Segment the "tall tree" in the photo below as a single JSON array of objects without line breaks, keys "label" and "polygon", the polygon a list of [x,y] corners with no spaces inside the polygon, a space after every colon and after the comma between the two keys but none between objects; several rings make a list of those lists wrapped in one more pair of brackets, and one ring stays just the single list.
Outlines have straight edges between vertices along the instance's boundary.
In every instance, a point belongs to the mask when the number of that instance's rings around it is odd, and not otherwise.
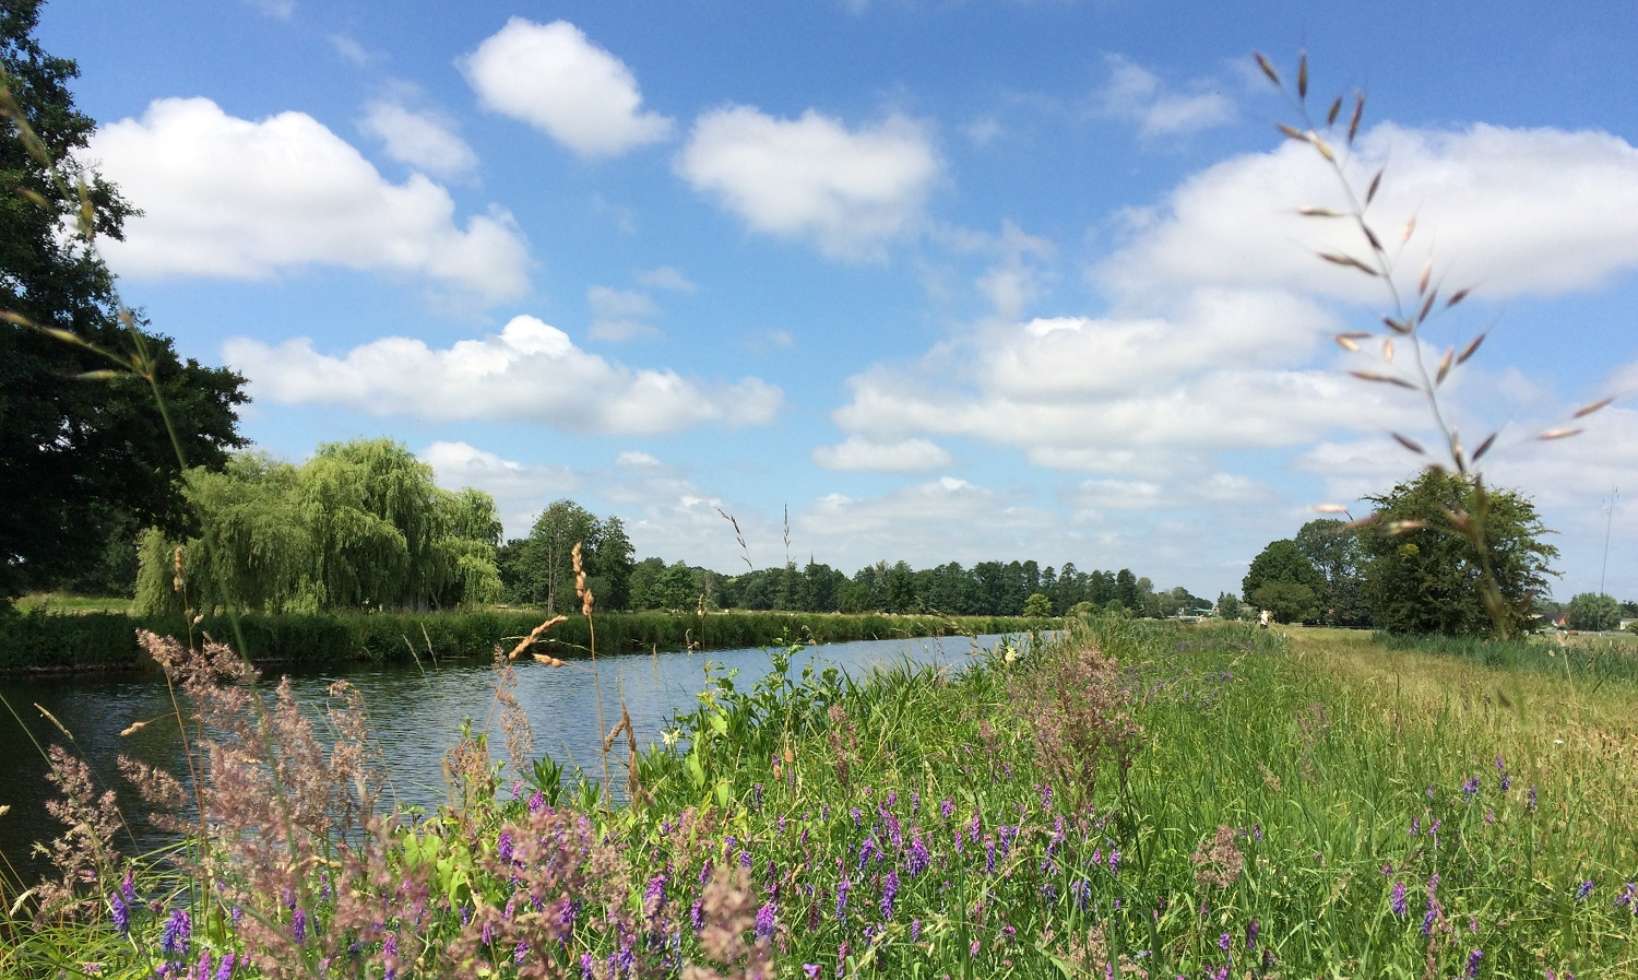
[{"label": "tall tree", "polygon": [[1370,613],[1364,597],[1364,567],[1367,557],[1358,535],[1343,521],[1336,519],[1315,519],[1304,524],[1294,539],[1296,546],[1326,581],[1319,597],[1322,608],[1320,618],[1328,625],[1358,627],[1370,626]]},{"label": "tall tree", "polygon": [[[1317,616],[1319,599],[1325,588],[1324,577],[1293,539],[1279,539],[1268,544],[1252,561],[1242,583],[1242,593],[1246,601],[1271,611],[1283,622],[1299,619],[1309,619]],[[1259,596],[1264,587],[1275,584],[1292,587]],[[1271,596],[1278,596],[1279,609],[1265,603]]]},{"label": "tall tree", "polygon": [[[1545,594],[1558,549],[1542,540],[1549,533],[1529,498],[1508,489],[1487,489],[1481,497],[1474,483],[1465,476],[1431,469],[1383,494],[1371,498],[1379,520],[1361,537],[1370,559],[1366,571],[1366,592],[1376,626],[1396,632],[1458,634],[1518,631],[1533,622],[1536,603]],[[1482,522],[1487,552],[1481,556],[1467,539],[1443,529],[1452,513],[1464,513]],[[1394,534],[1395,522],[1408,521],[1413,530]]]},{"label": "tall tree", "polygon": [[1576,630],[1595,631],[1606,631],[1618,629],[1622,616],[1622,605],[1610,595],[1596,593],[1582,593],[1573,597],[1567,605],[1566,612],[1569,627]]},{"label": "tall tree", "polygon": [[[242,376],[178,357],[171,339],[148,332],[139,316],[128,327],[119,320],[112,275],[94,251],[63,228],[77,228],[83,205],[75,186],[83,183],[91,223],[99,236],[120,239],[124,220],[136,213],[115,188],[87,167],[82,155],[96,122],[77,109],[68,85],[79,74],[75,61],[46,54],[34,38],[40,0],[10,0],[0,5],[0,65],[7,94],[0,130],[0,309],[107,350],[124,353],[143,343],[188,463],[220,469],[229,451],[243,445],[234,408],[246,401]],[[75,380],[87,372],[107,370],[109,362],[82,346],[8,323],[0,325],[0,501],[0,601],[28,588],[56,585],[101,559],[115,537],[152,523],[180,533],[189,523],[175,488],[182,471],[150,388],[131,376],[105,381]],[[39,142],[25,141],[19,120],[25,121]],[[54,165],[65,181],[54,180],[48,165]]]}]

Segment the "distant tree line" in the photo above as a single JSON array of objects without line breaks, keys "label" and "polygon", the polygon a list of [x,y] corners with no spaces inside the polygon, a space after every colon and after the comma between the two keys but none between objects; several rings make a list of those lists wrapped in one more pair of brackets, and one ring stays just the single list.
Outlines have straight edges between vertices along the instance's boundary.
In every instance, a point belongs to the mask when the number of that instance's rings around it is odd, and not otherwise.
[{"label": "distant tree line", "polygon": [[505,601],[560,612],[573,605],[569,551],[575,541],[583,541],[583,563],[600,609],[738,609],[816,612],[933,612],[957,615],[1061,615],[1083,604],[1155,617],[1208,611],[1213,604],[1180,588],[1157,593],[1149,579],[1137,576],[1130,570],[1082,572],[1069,562],[1060,569],[1033,561],[982,561],[969,568],[954,562],[917,570],[904,561],[878,562],[850,574],[814,559],[730,575],[681,561],[667,562],[655,556],[637,560],[619,517],[599,518],[571,500],[558,500],[544,510],[526,537],[509,540],[500,546],[498,563]]}]

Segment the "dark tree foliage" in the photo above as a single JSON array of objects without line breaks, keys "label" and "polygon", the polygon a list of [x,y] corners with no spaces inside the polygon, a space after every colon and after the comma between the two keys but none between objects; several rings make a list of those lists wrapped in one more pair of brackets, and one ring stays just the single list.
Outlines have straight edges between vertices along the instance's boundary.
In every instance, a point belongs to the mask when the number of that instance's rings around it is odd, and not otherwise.
[{"label": "dark tree foliage", "polygon": [[[1431,469],[1383,494],[1370,498],[1380,519],[1360,537],[1370,559],[1366,569],[1366,594],[1377,627],[1395,632],[1452,634],[1515,633],[1532,625],[1538,601],[1545,595],[1558,549],[1542,539],[1549,533],[1529,498],[1510,490],[1485,489],[1482,499],[1474,482],[1463,476]],[[1482,523],[1495,592],[1493,605],[1484,598],[1489,585],[1479,554],[1467,539],[1446,529],[1450,513],[1468,514]],[[1391,525],[1399,521],[1424,521],[1430,526],[1394,535]]]},{"label": "dark tree foliage", "polygon": [[[33,330],[0,323],[0,501],[0,599],[31,588],[51,588],[111,577],[106,565],[122,566],[136,554],[131,529],[152,524],[180,532],[187,522],[176,486],[181,470],[150,390],[136,378],[107,381],[75,380],[82,373],[111,367],[94,353]],[[45,327],[65,330],[108,351],[131,351],[134,340],[118,319],[112,275],[98,257],[62,230],[73,226],[82,205],[74,186],[83,180],[98,235],[118,239],[125,219],[136,213],[117,190],[77,160],[96,124],[76,109],[68,84],[79,73],[74,61],[46,54],[34,39],[40,0],[8,0],[0,5],[0,59],[10,100],[44,145],[30,149],[10,114],[0,128],[0,307]],[[179,358],[170,339],[146,332],[146,323],[137,320],[188,463],[220,468],[229,451],[245,444],[236,430],[235,406],[246,402],[240,375]],[[42,152],[68,181],[69,191],[52,179]]]},{"label": "dark tree foliage", "polygon": [[1364,568],[1367,556],[1358,535],[1341,519],[1317,519],[1306,522],[1298,532],[1294,541],[1298,549],[1323,578],[1324,584],[1317,594],[1320,620],[1328,626],[1367,627],[1371,625],[1370,612],[1364,593]]}]

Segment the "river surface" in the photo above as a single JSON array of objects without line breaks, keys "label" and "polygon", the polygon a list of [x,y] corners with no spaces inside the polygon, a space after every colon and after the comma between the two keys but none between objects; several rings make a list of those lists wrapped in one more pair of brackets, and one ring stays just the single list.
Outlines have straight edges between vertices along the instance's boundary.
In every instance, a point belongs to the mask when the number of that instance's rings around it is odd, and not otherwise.
[{"label": "river surface", "polygon": [[[122,752],[185,777],[185,767],[166,687],[157,674],[44,678],[0,677],[0,690],[28,730],[0,706],[0,803],[12,806],[0,819],[0,855],[32,881],[45,867],[30,854],[32,842],[48,839],[62,830],[44,809],[50,794],[45,761],[28,734],[43,746],[67,740],[35,707],[48,709],[72,734],[102,787],[114,786],[144,848],[164,841],[140,820],[141,803],[116,774],[115,757]],[[743,691],[771,670],[768,649],[748,648],[697,653],[675,652],[602,658],[596,666],[580,660],[561,670],[526,662],[517,668],[517,694],[533,728],[537,754],[549,755],[570,770],[579,765],[590,774],[601,768],[594,679],[601,678],[607,723],[613,725],[623,699],[641,744],[651,743],[677,713],[691,711],[706,683],[705,665],[710,663],[714,676],[737,668],[736,686]],[[291,674],[293,688],[303,704],[322,706],[331,680],[343,676],[364,694],[373,744],[386,768],[389,799],[434,807],[448,798],[442,767],[444,753],[457,739],[464,718],[491,732],[491,755],[502,759],[506,749],[493,696],[493,672],[487,663],[463,662],[426,669],[356,667],[337,672]],[[902,663],[963,668],[977,649],[993,649],[1001,635],[846,642],[806,648],[793,660],[790,675],[795,680],[804,664],[833,665],[862,680],[872,669]],[[134,721],[160,719],[126,739],[118,733]]]}]

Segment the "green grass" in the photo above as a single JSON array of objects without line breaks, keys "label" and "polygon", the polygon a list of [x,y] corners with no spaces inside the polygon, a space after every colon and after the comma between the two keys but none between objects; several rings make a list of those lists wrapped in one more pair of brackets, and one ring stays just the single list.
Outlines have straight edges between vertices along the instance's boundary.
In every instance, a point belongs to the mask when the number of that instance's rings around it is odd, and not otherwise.
[{"label": "green grass", "polygon": [[112,596],[85,596],[51,592],[47,593],[32,593],[19,597],[15,602],[16,608],[21,611],[35,610],[54,613],[129,613],[134,601],[128,597]]},{"label": "green grass", "polygon": [[[496,609],[467,612],[400,613],[244,614],[237,623],[245,651],[256,661],[292,665],[330,666],[357,661],[407,664],[418,658],[424,667],[445,659],[488,658],[497,643],[509,647],[546,617],[540,610]],[[783,639],[820,642],[1020,631],[1050,627],[1058,621],[997,617],[726,611],[698,615],[652,611],[604,614],[597,616],[598,652],[603,655],[681,649],[692,644],[701,650],[765,646]],[[142,663],[134,631],[139,628],[181,638],[188,636],[188,624],[179,617],[134,617],[121,613],[86,612],[63,616],[37,608],[21,615],[0,616],[0,671],[130,669]],[[536,649],[568,660],[586,656],[590,643],[585,619],[575,615],[546,634]],[[224,617],[208,616],[193,626],[193,633],[228,640],[236,635],[234,624]]]},{"label": "green grass", "polygon": [[[905,667],[857,684],[838,674],[773,677],[746,690],[726,682],[702,695],[674,751],[650,750],[636,766],[647,803],[604,811],[573,786],[555,799],[584,811],[621,866],[613,905],[585,908],[565,946],[544,951],[573,973],[581,949],[603,960],[618,943],[593,912],[611,910],[663,935],[659,946],[636,948],[656,975],[673,922],[682,959],[708,958],[687,917],[706,867],[735,867],[746,854],[754,871],[748,909],[770,901],[778,924],[772,944],[776,977],[815,963],[825,976],[986,977],[1104,976],[1100,954],[1159,976],[1391,977],[1452,976],[1542,977],[1547,969],[1588,977],[1638,976],[1638,917],[1618,899],[1638,868],[1631,810],[1638,773],[1635,686],[1625,680],[1491,665],[1510,655],[1388,645],[1371,634],[1100,620],[1044,654],[993,658],[959,675]],[[1106,763],[1088,798],[1044,775],[1031,733],[1041,719],[1020,692],[1090,645],[1115,656],[1127,706],[1143,730],[1126,777]],[[433,816],[399,838],[390,876],[426,874],[432,911],[416,933],[427,976],[448,972],[445,944],[460,931],[459,908],[504,905],[513,885],[484,870],[504,831],[523,833],[523,803],[500,801]],[[105,922],[40,932],[13,923],[9,969],[49,976],[84,949],[136,967]],[[1202,880],[1197,860],[1220,830],[1244,864],[1224,887]],[[195,909],[196,941],[226,950],[242,940],[224,921]],[[142,913],[131,949],[150,949],[164,916]],[[665,901],[652,916],[642,894],[655,875],[666,875]],[[1436,874],[1438,911],[1424,936],[1428,881]],[[355,962],[366,976],[381,976],[378,946]],[[511,975],[509,940],[492,957],[502,975]],[[309,925],[321,937],[331,907],[318,904]],[[272,899],[262,911],[277,921],[290,914]],[[1405,889],[1405,914],[1394,911],[1396,884]],[[847,904],[838,912],[838,883],[847,881]]]}]

